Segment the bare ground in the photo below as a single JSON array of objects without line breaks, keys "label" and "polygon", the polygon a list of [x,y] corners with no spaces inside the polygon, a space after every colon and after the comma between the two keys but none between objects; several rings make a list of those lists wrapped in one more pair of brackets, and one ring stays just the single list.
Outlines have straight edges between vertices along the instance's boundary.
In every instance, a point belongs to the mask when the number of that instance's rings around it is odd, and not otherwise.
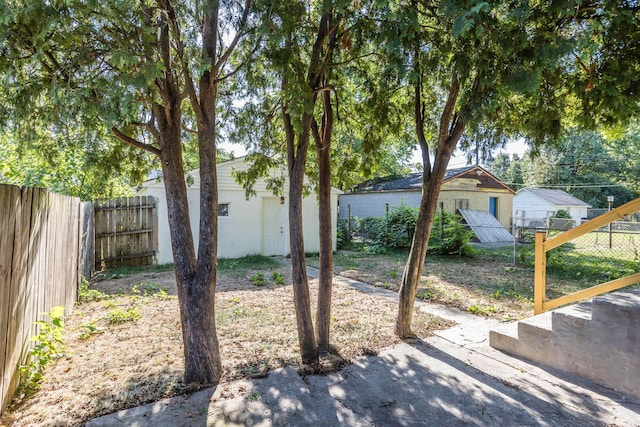
[{"label": "bare ground", "polygon": [[[98,281],[91,287],[110,294],[106,299],[79,304],[66,322],[65,355],[47,368],[42,388],[34,395],[17,400],[0,422],[16,426],[67,426],[80,425],[90,418],[190,391],[181,382],[183,367],[182,337],[173,271],[159,273],[150,272]],[[225,383],[238,378],[264,376],[270,370],[287,365],[293,366],[302,371],[309,368],[300,365],[291,285],[276,285],[254,286],[249,279],[256,270],[227,272],[220,275],[217,290],[217,324],[224,369],[222,388],[231,396],[244,391],[230,389]],[[360,355],[373,354],[398,342],[393,332],[395,304],[377,297],[360,293],[349,288],[337,286],[333,290],[332,321],[332,342],[339,361],[325,368],[334,369]],[[425,338],[435,330],[452,326],[449,322],[417,311],[414,317],[415,333]],[[283,274],[285,283],[290,283],[288,263],[282,259],[280,267],[263,271],[267,280],[274,271]],[[311,281],[312,301],[316,298],[317,281]]]}]

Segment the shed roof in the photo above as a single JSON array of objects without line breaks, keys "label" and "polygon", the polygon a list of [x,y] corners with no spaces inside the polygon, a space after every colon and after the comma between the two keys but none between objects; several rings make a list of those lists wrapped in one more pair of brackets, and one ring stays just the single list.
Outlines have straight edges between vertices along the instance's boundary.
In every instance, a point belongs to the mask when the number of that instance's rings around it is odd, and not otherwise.
[{"label": "shed roof", "polygon": [[[418,172],[399,178],[396,176],[377,178],[361,183],[352,189],[351,193],[382,192],[387,191],[416,190],[420,190],[422,186],[422,172]],[[444,175],[443,183],[456,178],[471,178],[480,180],[480,186],[490,188],[506,189],[512,193],[516,193],[505,184],[480,166],[474,165],[460,168],[448,169]]]},{"label": "shed roof", "polygon": [[[420,189],[422,185],[422,171],[398,178],[395,176],[376,178],[362,183],[353,188],[353,192],[365,192],[384,191]],[[471,166],[467,167],[447,170],[445,174],[444,181],[446,181],[454,176],[461,174],[473,168],[475,166]]]},{"label": "shed roof", "polygon": [[561,190],[536,188],[524,188],[518,191],[518,194],[522,192],[527,191],[533,194],[554,205],[559,206],[588,207],[592,206],[587,203]]}]

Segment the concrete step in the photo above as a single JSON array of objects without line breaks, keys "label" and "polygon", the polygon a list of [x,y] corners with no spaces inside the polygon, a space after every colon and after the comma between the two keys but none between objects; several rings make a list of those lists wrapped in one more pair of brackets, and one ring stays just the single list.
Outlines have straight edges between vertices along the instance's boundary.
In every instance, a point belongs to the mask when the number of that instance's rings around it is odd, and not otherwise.
[{"label": "concrete step", "polygon": [[551,311],[521,321],[496,328],[490,332],[490,346],[506,353],[557,369],[580,375],[617,390],[635,395],[640,395],[640,342],[640,289],[632,289],[595,298],[590,302],[578,304]]},{"label": "concrete step", "polygon": [[593,299],[593,319],[599,322],[606,323],[615,322],[616,324],[630,328],[640,328],[640,286],[638,288],[615,292],[605,295],[599,296]]}]

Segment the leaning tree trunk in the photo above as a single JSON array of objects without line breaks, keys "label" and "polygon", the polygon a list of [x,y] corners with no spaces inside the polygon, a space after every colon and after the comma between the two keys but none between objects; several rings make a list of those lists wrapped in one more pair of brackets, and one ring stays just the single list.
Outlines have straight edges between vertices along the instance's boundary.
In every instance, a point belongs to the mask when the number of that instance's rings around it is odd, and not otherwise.
[{"label": "leaning tree trunk", "polygon": [[423,171],[422,196],[415,231],[409,256],[403,275],[399,291],[399,303],[395,331],[400,338],[410,338],[414,337],[411,326],[414,303],[421,277],[427,252],[430,234],[437,207],[437,202],[442,184],[450,158],[464,130],[465,124],[454,111],[458,97],[459,89],[459,81],[454,77],[440,121],[436,155],[433,170],[430,169],[428,145],[424,136],[424,117],[420,97],[421,82],[419,78],[415,87],[414,113],[418,137],[423,153]]},{"label": "leaning tree trunk", "polygon": [[404,270],[399,291],[399,305],[396,323],[396,334],[402,338],[410,338],[415,336],[412,331],[411,326],[413,310],[418,287],[421,278],[428,247],[429,238],[437,206],[438,197],[448,160],[443,161],[442,173],[438,169],[438,162],[432,174],[423,171],[423,183],[422,196],[412,244],[407,263]]}]

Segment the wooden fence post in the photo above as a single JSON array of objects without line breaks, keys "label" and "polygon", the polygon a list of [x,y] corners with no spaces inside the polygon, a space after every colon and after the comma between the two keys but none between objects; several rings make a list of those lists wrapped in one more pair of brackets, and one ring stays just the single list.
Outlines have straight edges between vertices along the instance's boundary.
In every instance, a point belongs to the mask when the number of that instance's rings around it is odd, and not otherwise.
[{"label": "wooden fence post", "polygon": [[535,248],[534,271],[534,314],[539,314],[544,312],[544,303],[546,299],[546,252],[544,248],[544,243],[546,239],[546,231],[536,231],[535,238]]}]

